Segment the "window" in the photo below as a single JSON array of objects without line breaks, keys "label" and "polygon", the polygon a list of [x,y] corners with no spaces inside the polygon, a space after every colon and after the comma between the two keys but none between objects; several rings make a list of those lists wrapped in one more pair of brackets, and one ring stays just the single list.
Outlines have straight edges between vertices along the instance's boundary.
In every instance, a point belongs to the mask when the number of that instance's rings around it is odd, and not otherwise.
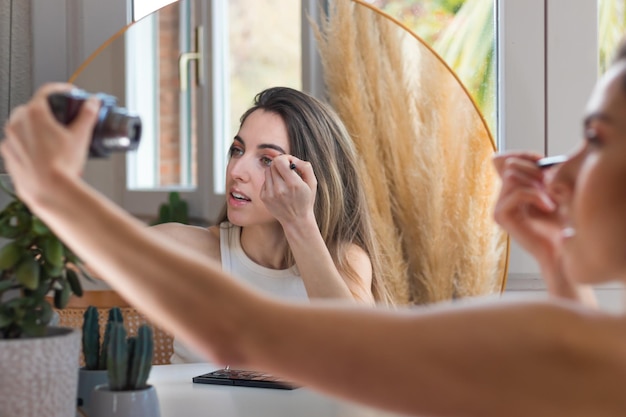
[{"label": "window", "polygon": [[496,3],[492,0],[449,0],[441,1],[389,0],[370,0],[369,2],[396,19],[416,34],[438,53],[462,81],[485,118],[494,138],[496,133],[496,54],[494,7]]},{"label": "window", "polygon": [[599,67],[600,73],[604,73],[612,58],[614,51],[625,32],[626,26],[626,2],[623,0],[599,0],[598,9],[598,37]]},{"label": "window", "polygon": [[302,71],[301,2],[292,0],[259,0],[252,2],[248,0],[231,0],[223,3],[229,17],[223,21],[228,22],[221,28],[228,36],[226,58],[222,64],[226,71],[226,80],[222,107],[227,110],[223,115],[225,127],[222,132],[221,143],[216,143],[215,150],[216,156],[222,156],[221,163],[216,163],[214,171],[216,177],[214,187],[218,192],[223,193],[225,184],[225,166],[227,150],[239,127],[239,117],[252,105],[254,96],[265,88],[278,85],[302,89]]},{"label": "window", "polygon": [[126,39],[127,105],[141,113],[144,137],[158,139],[143,141],[137,152],[127,155],[127,188],[131,190],[149,190],[175,188],[180,190],[193,189],[196,183],[196,159],[193,155],[197,139],[195,125],[197,115],[194,110],[195,89],[189,87],[190,64],[195,62],[193,52],[197,38],[192,30],[191,19],[193,2],[182,1],[175,5],[166,7],[146,17],[129,31]]},{"label": "window", "polygon": [[128,155],[126,163],[127,179],[122,204],[134,214],[148,213],[148,205],[158,206],[158,200],[164,201],[166,192],[178,189],[189,202],[192,216],[210,219],[217,215],[224,187],[227,150],[239,126],[239,117],[252,104],[254,96],[264,88],[277,84],[302,89],[303,38],[301,34],[302,2],[291,0],[181,0],[145,17],[129,30],[126,38],[127,86],[127,106],[140,113],[144,126],[143,137],[139,152]]},{"label": "window", "polygon": [[[548,154],[564,153],[572,148],[580,138],[580,120],[589,93],[599,74],[603,72],[626,26],[625,0],[570,1],[520,0],[436,0],[432,1],[406,0],[371,0],[370,2],[387,12],[413,30],[438,52],[457,73],[479,105],[502,149],[531,149]],[[511,276],[537,275],[538,269],[534,261],[514,245],[511,254]],[[498,77],[498,93],[493,88]],[[496,105],[496,96],[502,101]]]}]

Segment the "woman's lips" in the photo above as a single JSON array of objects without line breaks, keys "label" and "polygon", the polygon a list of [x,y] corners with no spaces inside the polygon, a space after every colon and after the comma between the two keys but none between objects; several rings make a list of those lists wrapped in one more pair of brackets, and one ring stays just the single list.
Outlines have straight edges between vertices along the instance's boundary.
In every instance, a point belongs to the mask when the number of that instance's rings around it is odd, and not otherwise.
[{"label": "woman's lips", "polygon": [[245,194],[238,192],[234,191],[230,193],[232,197],[238,200],[250,201],[250,200]]},{"label": "woman's lips", "polygon": [[241,192],[232,191],[229,195],[229,205],[236,207],[240,207],[250,203],[251,200],[244,194],[240,193]]}]

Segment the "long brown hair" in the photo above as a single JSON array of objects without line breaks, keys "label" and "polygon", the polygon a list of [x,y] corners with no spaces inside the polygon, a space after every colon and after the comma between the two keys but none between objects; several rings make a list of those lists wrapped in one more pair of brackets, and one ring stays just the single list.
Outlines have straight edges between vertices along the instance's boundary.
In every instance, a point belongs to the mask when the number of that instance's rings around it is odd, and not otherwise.
[{"label": "long brown hair", "polygon": [[[350,266],[347,258],[348,250],[352,244],[356,244],[369,255],[372,266],[372,290],[375,300],[382,304],[393,304],[390,295],[382,279],[382,274],[377,246],[359,169],[361,169],[353,142],[341,120],[331,107],[312,96],[297,90],[285,87],[272,87],[261,92],[255,97],[254,105],[242,115],[240,121],[242,125],[250,114],[259,109],[279,115],[286,124],[292,155],[311,163],[317,179],[317,192],[314,207],[314,214],[322,237],[339,272],[346,275],[350,279],[358,283],[359,277]],[[287,265],[293,265],[295,261],[291,252],[288,248],[284,255]],[[225,207],[218,218],[218,224],[228,219]]]}]

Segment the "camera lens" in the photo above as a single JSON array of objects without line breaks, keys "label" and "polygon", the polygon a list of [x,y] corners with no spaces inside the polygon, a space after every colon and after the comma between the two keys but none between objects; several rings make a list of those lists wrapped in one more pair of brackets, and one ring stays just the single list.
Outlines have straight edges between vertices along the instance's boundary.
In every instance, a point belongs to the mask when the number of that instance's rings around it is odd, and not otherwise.
[{"label": "camera lens", "polygon": [[[113,151],[123,151],[136,150],[139,145],[142,130],[140,118],[136,115],[130,114],[125,108],[117,107],[115,97],[102,93],[95,94],[101,101],[101,106],[96,124],[93,131],[89,153],[89,157],[106,157]],[[90,94],[82,90],[75,90],[68,92],[51,94],[48,98],[52,112],[57,120],[64,124],[69,124],[78,113],[83,103],[89,98]]]},{"label": "camera lens", "polygon": [[92,144],[92,148],[104,152],[136,150],[139,144],[141,133],[141,122],[139,116],[129,115],[125,109],[117,108],[109,110],[95,132]]}]

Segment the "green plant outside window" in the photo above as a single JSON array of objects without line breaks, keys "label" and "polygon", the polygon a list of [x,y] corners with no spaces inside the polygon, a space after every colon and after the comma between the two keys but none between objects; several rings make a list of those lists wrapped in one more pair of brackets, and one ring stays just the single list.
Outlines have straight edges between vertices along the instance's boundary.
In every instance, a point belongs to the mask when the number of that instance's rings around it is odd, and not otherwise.
[{"label": "green plant outside window", "polygon": [[[411,29],[436,51],[456,73],[469,91],[486,120],[492,133],[495,133],[496,119],[495,24],[494,13],[495,0],[374,0],[370,2],[392,16]],[[626,30],[626,0],[598,0],[598,14],[599,76],[604,72],[612,58],[612,54]]]}]

